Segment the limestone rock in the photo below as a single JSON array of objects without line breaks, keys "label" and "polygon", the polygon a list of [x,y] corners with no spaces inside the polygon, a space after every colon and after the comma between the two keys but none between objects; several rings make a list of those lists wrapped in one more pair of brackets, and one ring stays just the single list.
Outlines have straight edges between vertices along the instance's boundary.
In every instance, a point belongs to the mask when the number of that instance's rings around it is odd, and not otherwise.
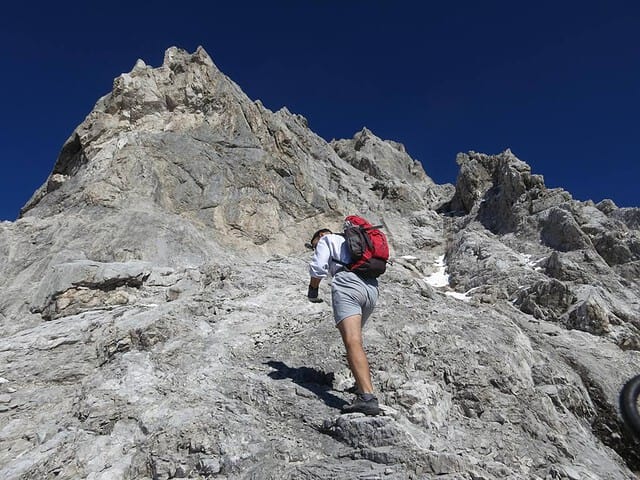
[{"label": "limestone rock", "polygon": [[540,281],[528,288],[519,292],[516,303],[523,312],[531,314],[536,318],[553,321],[559,319],[569,308],[576,300],[575,296],[566,285],[555,279],[546,280]]},{"label": "limestone rock", "polygon": [[499,155],[493,156],[471,152],[467,154],[459,154],[457,160],[460,170],[456,185],[456,192],[451,202],[452,210],[462,210],[468,213],[475,207],[483,210],[480,214],[488,228],[492,230],[509,230],[513,228],[512,221],[511,207],[519,200],[521,195],[530,190],[539,190],[545,188],[542,177],[538,175],[532,175],[530,167],[516,157],[509,149]]},{"label": "limestone rock", "polygon": [[330,144],[339,156],[358,169],[382,181],[394,179],[415,184],[432,183],[434,182],[426,175],[420,163],[409,156],[403,145],[389,140],[385,141],[376,136],[367,128],[363,128],[360,132],[356,133],[352,140],[333,140]]},{"label": "limestone rock", "polygon": [[573,250],[586,249],[592,246],[590,239],[582,230],[571,213],[561,208],[553,207],[548,211],[548,215],[543,224],[541,231],[541,238],[544,243],[555,250],[562,251],[569,251]]},{"label": "limestone rock", "polygon": [[566,323],[569,328],[574,328],[588,332],[597,335],[602,335],[610,332],[611,328],[611,321],[606,307],[599,301],[597,296],[592,296],[578,303],[567,315]]},{"label": "limestone rock", "polygon": [[426,175],[420,162],[411,158],[407,153],[403,145],[389,140],[382,140],[365,127],[350,140],[334,140],[329,144],[341,158],[360,171],[364,172],[372,181],[371,189],[380,199],[392,201],[396,209],[402,209],[403,213],[419,210],[423,205],[431,207],[439,206],[450,197],[449,185],[438,186]]},{"label": "limestone rock", "polygon": [[151,273],[151,265],[143,262],[111,263],[92,262],[87,260],[82,260],[74,262],[52,265],[41,282],[32,304],[32,312],[43,313],[43,318],[49,319],[61,316],[63,311],[70,312],[74,314],[86,309],[94,309],[101,305],[108,306],[128,303],[128,295],[119,288],[123,287],[139,288]]}]

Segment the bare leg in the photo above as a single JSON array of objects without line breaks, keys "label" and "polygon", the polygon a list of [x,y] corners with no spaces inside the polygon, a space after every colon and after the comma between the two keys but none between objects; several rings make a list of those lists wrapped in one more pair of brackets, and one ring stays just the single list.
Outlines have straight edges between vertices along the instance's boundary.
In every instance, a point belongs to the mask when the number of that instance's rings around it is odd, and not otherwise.
[{"label": "bare leg", "polygon": [[351,371],[354,376],[359,391],[363,393],[373,393],[373,388],[372,384],[369,364],[363,347],[362,336],[361,315],[353,315],[342,320],[337,326],[341,334],[346,350],[348,363]]}]

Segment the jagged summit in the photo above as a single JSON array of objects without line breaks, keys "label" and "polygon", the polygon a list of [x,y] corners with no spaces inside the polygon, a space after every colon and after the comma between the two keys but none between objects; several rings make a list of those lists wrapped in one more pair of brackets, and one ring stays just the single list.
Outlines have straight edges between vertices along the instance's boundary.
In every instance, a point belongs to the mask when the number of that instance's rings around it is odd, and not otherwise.
[{"label": "jagged summit", "polygon": [[[92,216],[130,216],[132,204],[137,214],[168,214],[195,219],[212,241],[227,243],[231,236],[248,248],[265,245],[269,250],[285,252],[292,248],[286,240],[291,235],[306,237],[316,227],[304,219],[327,216],[330,221],[337,221],[348,212],[357,210],[365,214],[393,209],[388,200],[401,199],[407,208],[412,209],[443,201],[449,190],[435,186],[424,173],[419,163],[413,160],[395,143],[382,141],[366,130],[357,135],[356,144],[340,144],[338,151],[308,129],[306,120],[284,108],[274,113],[248,98],[239,87],[218,70],[202,47],[192,54],[176,48],[169,48],[162,66],[152,69],[139,60],[132,71],[116,77],[112,92],[100,99],[93,110],[65,143],[51,176],[22,210],[22,215],[44,217],[60,212],[90,211]],[[140,239],[144,253],[159,250],[148,245],[155,235],[149,234]],[[418,189],[414,192],[404,187],[407,179]],[[204,253],[197,249],[189,254],[202,257]],[[183,244],[171,247],[184,250]]]},{"label": "jagged summit", "polygon": [[345,160],[357,168],[380,180],[397,180],[414,184],[433,184],[432,180],[426,175],[420,162],[413,159],[407,154],[404,146],[397,142],[381,139],[365,127],[361,131],[356,133],[351,140],[333,140],[330,144],[335,151]]},{"label": "jagged summit", "polygon": [[[153,68],[138,59],[131,72],[120,75],[64,145],[48,179],[25,207],[19,221],[0,223],[0,478],[9,480],[72,479],[366,479],[632,479],[640,466],[640,445],[622,425],[616,411],[618,390],[628,378],[640,372],[640,208],[620,209],[612,202],[578,202],[566,190],[546,188],[541,177],[509,150],[493,156],[470,151],[457,157],[460,170],[455,186],[436,184],[400,143],[381,139],[365,127],[350,139],[327,142],[311,131],[306,120],[283,107],[275,113],[249,98],[215,66],[203,48],[191,53],[170,47],[161,66]],[[353,381],[344,362],[342,343],[331,318],[329,287],[321,287],[322,304],[306,301],[309,234],[322,227],[339,229],[344,215],[358,213],[385,227],[394,261],[380,281],[380,302],[364,333],[375,385],[384,413],[378,417],[339,414]]]}]

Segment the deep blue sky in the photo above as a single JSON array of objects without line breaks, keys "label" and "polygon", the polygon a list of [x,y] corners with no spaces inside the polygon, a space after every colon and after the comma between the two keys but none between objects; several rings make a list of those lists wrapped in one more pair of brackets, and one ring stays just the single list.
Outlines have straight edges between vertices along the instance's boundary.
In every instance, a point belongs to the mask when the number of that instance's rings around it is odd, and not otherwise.
[{"label": "deep blue sky", "polygon": [[640,206],[638,187],[640,177],[640,2],[602,1],[500,1],[299,1],[143,2],[114,0],[109,2],[23,2],[12,6],[5,1],[0,17],[2,115],[0,119],[0,219],[15,220],[21,207],[52,170],[61,146],[101,96],[110,91],[114,77],[131,70],[138,57],[153,66],[161,65],[165,49],[174,45],[193,51],[202,44],[222,71],[234,80],[253,99],[259,99],[273,111],[283,106],[306,117],[312,130],[326,139],[349,138],[365,125],[380,137],[401,142],[437,183],[456,182],[456,152],[472,150],[495,154],[508,148],[544,177],[548,187],[563,187],[580,200],[611,198],[620,206]]}]

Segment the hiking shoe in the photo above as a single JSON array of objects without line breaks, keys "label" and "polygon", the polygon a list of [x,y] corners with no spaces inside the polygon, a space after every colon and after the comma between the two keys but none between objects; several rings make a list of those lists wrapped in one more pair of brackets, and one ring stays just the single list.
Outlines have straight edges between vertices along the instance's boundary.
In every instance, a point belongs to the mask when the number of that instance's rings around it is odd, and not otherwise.
[{"label": "hiking shoe", "polygon": [[374,416],[379,414],[380,410],[377,398],[372,394],[357,394],[351,404],[344,405],[342,408],[342,413],[349,413],[358,412]]}]

